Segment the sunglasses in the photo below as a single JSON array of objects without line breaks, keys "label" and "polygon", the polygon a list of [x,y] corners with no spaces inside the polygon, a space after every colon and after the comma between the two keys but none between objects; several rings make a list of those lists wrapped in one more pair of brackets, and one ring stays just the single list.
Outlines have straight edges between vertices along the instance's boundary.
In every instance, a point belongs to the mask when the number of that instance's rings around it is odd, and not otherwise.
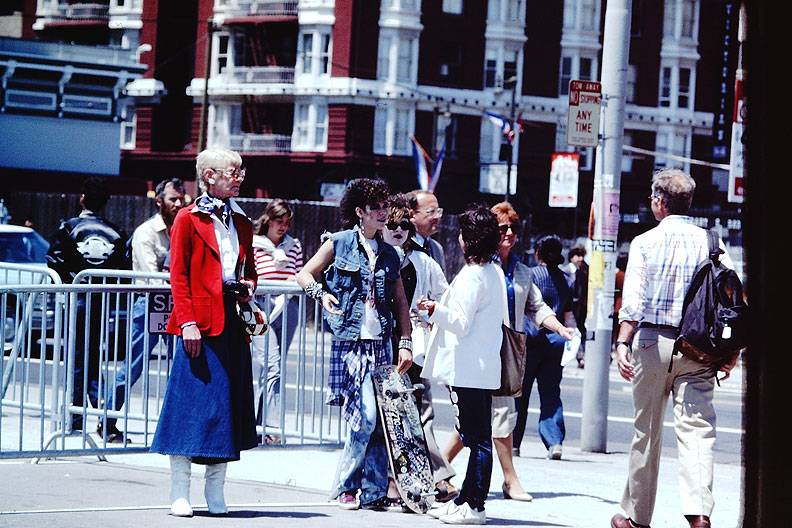
[{"label": "sunglasses", "polygon": [[398,228],[400,228],[404,231],[409,231],[411,226],[411,222],[405,219],[398,223],[394,221],[390,221],[386,223],[387,230],[394,231]]},{"label": "sunglasses", "polygon": [[517,226],[513,224],[502,224],[504,225],[499,225],[498,228],[499,232],[504,235],[506,235],[510,228],[514,234],[516,232],[516,228]]}]

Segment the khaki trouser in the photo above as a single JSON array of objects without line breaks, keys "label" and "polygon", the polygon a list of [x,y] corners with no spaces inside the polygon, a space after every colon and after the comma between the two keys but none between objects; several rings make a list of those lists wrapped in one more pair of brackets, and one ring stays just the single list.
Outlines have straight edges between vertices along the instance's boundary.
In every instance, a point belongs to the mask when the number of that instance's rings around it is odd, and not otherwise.
[{"label": "khaki trouser", "polygon": [[712,492],[713,476],[713,450],[716,420],[713,404],[714,377],[707,367],[681,355],[674,356],[672,370],[668,372],[676,332],[670,329],[640,328],[633,342],[633,359],[635,367],[635,376],[633,380],[633,395],[635,410],[634,433],[629,460],[629,476],[621,504],[624,510],[635,523],[650,525],[655,503],[660,456],[661,452],[664,415],[669,394],[673,396],[674,427],[677,437],[679,468],[679,485],[683,515],[711,515],[714,504]]}]

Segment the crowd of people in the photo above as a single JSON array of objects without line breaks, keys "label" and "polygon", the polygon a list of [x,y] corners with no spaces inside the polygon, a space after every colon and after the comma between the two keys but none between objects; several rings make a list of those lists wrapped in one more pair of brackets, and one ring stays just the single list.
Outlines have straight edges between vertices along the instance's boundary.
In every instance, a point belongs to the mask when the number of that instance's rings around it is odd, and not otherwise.
[{"label": "crowd of people", "polygon": [[[156,215],[136,229],[129,245],[123,232],[100,215],[109,195],[101,179],[89,178],[82,191],[80,216],[63,222],[52,242],[48,262],[66,281],[85,268],[127,268],[142,272],[169,271],[173,303],[165,340],[173,345],[173,362],[151,450],[169,456],[171,471],[171,515],[192,516],[189,486],[192,464],[205,465],[205,498],[211,515],[228,512],[223,492],[227,463],[239,460],[241,451],[285,440],[257,433],[257,426],[278,415],[282,365],[301,317],[299,299],[281,295],[268,308],[272,331],[249,339],[236,312],[236,303],[250,300],[260,279],[294,281],[319,304],[332,337],[327,404],[338,406],[349,428],[330,496],[343,509],[403,510],[390,469],[382,425],[378,417],[372,373],[378,366],[391,365],[423,388],[415,393],[436,488],[435,503],[428,514],[447,524],[486,524],[485,504],[491,484],[494,445],[503,473],[503,498],[531,502],[513,466],[525,433],[529,397],[536,381],[540,410],[537,430],[551,460],[561,459],[565,431],[560,389],[564,343],[585,330],[585,250],[572,248],[565,268],[561,239],[553,235],[539,237],[534,246],[536,265],[528,267],[514,251],[520,229],[520,217],[510,204],[472,205],[459,215],[458,241],[465,263],[454,277],[447,277],[443,246],[433,239],[444,213],[435,195],[427,190],[395,195],[382,180],[363,178],[350,181],[340,202],[341,230],[326,234],[318,251],[304,262],[301,242],[288,234],[294,212],[286,200],[271,200],[259,220],[252,222],[235,200],[246,175],[238,152],[209,148],[196,157],[196,178],[202,193],[187,206],[183,182],[174,178],[160,183],[155,190]],[[682,510],[692,528],[707,528],[712,508],[713,372],[685,357],[670,363],[684,288],[707,249],[705,234],[686,217],[696,183],[682,170],[664,170],[652,179],[651,207],[660,225],[634,240],[626,267],[615,358],[620,375],[633,382],[636,416],[629,477],[622,504],[627,516],[615,515],[612,528],[648,527],[654,507],[664,404],[673,395],[681,464]],[[526,367],[521,398],[492,396],[501,385],[501,325],[527,332]],[[121,409],[157,339],[144,339],[144,299],[133,305],[130,367],[120,372],[111,389],[113,409]],[[92,335],[86,357],[76,356],[74,405],[98,405],[99,345]],[[456,436],[442,451],[435,440],[433,396],[446,393],[454,408]],[[99,422],[98,432],[111,442],[128,440],[111,418]],[[465,447],[470,452],[463,480],[456,487],[451,461]],[[96,304],[78,304],[78,320],[93,317]],[[72,420],[72,431],[85,428],[85,414]],[[735,362],[720,367],[728,374]]]}]

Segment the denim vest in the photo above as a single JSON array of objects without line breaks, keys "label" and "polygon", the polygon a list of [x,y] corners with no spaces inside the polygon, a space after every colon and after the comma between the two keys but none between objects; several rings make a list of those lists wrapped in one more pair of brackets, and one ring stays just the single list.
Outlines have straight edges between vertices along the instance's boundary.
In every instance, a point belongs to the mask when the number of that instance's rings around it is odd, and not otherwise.
[{"label": "denim vest", "polygon": [[[360,242],[360,231],[357,226],[352,229],[338,232],[331,235],[335,257],[333,262],[324,274],[325,288],[338,299],[341,315],[334,315],[324,311],[324,317],[335,337],[346,340],[359,340],[370,270],[366,253]],[[378,243],[374,282],[375,305],[382,330],[382,340],[389,339],[393,326],[392,319],[392,302],[394,285],[399,276],[399,259],[394,248],[386,243],[377,235]]]}]

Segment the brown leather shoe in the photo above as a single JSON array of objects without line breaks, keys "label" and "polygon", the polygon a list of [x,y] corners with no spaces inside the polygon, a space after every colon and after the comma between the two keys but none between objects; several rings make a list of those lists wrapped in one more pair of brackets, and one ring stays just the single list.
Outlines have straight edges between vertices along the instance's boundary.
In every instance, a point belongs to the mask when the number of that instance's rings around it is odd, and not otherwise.
[{"label": "brown leather shoe", "polygon": [[687,515],[685,516],[688,521],[691,528],[711,528],[710,520],[708,516],[700,515]]},{"label": "brown leather shoe", "polygon": [[640,525],[636,523],[631,519],[627,518],[620,514],[617,514],[612,517],[611,522],[611,528],[651,528],[647,525]]}]

